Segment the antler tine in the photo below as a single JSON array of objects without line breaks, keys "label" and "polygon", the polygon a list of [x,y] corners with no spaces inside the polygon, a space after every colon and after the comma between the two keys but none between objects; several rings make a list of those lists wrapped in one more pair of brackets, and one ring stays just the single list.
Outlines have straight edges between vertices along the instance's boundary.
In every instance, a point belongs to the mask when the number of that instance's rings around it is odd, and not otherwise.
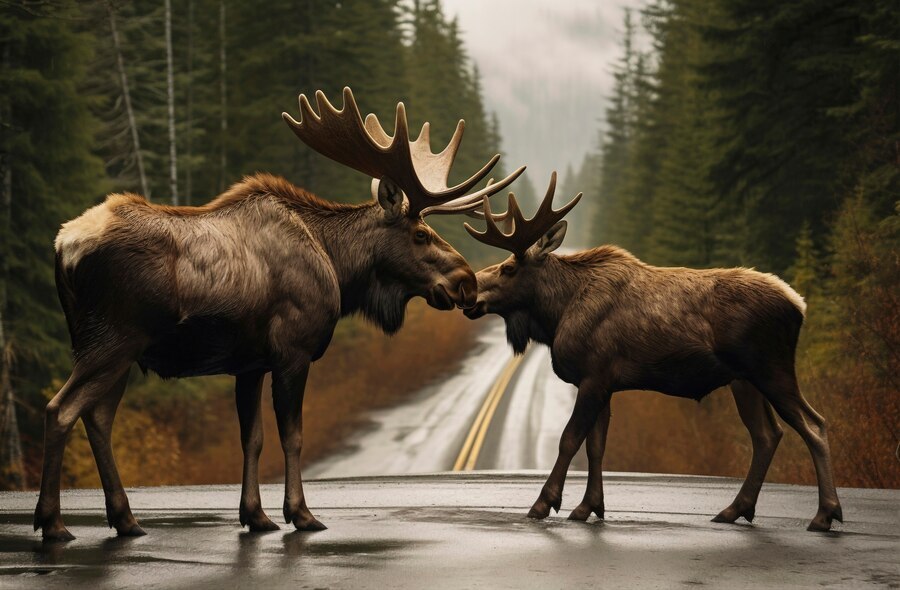
[{"label": "antler tine", "polygon": [[343,109],[337,110],[320,90],[316,92],[317,114],[305,95],[300,96],[300,122],[283,112],[283,117],[297,136],[316,151],[338,162],[380,180],[387,177],[403,190],[409,202],[408,215],[413,217],[435,213],[463,212],[477,208],[482,196],[489,196],[506,187],[521,174],[521,168],[498,183],[493,183],[471,195],[463,196],[476,186],[490,171],[499,159],[499,155],[493,157],[473,176],[453,187],[447,187],[450,170],[459,148],[465,128],[464,122],[460,121],[447,146],[438,154],[431,153],[430,144],[430,125],[425,122],[417,139],[410,142],[406,109],[402,102],[397,105],[393,136],[389,136],[375,116],[370,114],[363,120],[351,90],[343,88]]},{"label": "antler tine", "polygon": [[418,137],[417,138],[414,143],[418,143],[422,142],[424,145],[428,145],[430,150],[430,123],[426,121],[423,124]]},{"label": "antler tine", "polygon": [[374,113],[371,113],[366,116],[364,123],[364,128],[369,135],[378,145],[381,149],[387,149],[391,143],[391,139],[384,130],[380,122]]},{"label": "antler tine", "polygon": [[340,112],[333,106],[321,91],[316,91],[316,101],[319,113],[316,113],[305,94],[298,96],[301,115],[300,122],[286,113],[282,113],[282,117],[297,136],[305,143],[323,155],[366,174],[377,177],[381,177],[380,166],[373,158],[367,157],[369,153],[378,149],[378,144],[366,130],[361,118],[358,107],[350,89],[345,87],[343,94],[344,103]]},{"label": "antler tine", "polygon": [[482,197],[490,197],[502,190],[511,184],[525,171],[526,167],[522,166],[499,182],[494,182],[492,178],[484,188],[476,192],[439,205],[432,205],[422,210],[421,215],[438,214],[465,213],[476,211],[481,204]]},{"label": "antler tine", "polygon": [[460,119],[449,142],[445,147],[437,156],[438,160],[445,164],[445,168],[447,175],[444,180],[446,181],[449,177],[449,172],[460,146],[465,129],[465,121]]},{"label": "antler tine", "polygon": [[476,230],[468,223],[464,223],[464,227],[471,236],[482,243],[504,249],[509,249],[509,240],[512,234],[508,235],[504,233],[500,230],[495,221],[496,216],[491,213],[489,198],[485,195],[482,202],[483,213],[486,224],[486,228],[484,232],[480,232]]},{"label": "antler tine", "polygon": [[[486,197],[483,206],[483,216],[488,226],[485,232],[478,232],[465,223],[466,230],[476,239],[487,244],[511,251],[518,257],[524,256],[525,252],[545,234],[547,230],[563,218],[581,199],[583,193],[579,193],[567,204],[556,212],[552,208],[552,202],[555,192],[557,176],[555,170],[551,176],[550,184],[536,214],[530,219],[526,220],[523,216],[513,193],[509,194],[507,212],[500,214],[492,214]],[[497,222],[505,222],[509,234],[504,233],[497,227]]]},{"label": "antler tine", "polygon": [[[485,219],[484,211],[477,208],[475,208],[470,210],[466,210],[465,213],[468,216],[477,219]],[[491,186],[495,182],[494,178],[490,178],[488,181],[486,186]],[[476,205],[480,206],[482,203],[480,202]]]},{"label": "antler tine", "polygon": [[403,102],[398,102],[396,107],[395,124],[391,148],[403,150],[406,154],[410,153],[409,129],[405,106]]}]

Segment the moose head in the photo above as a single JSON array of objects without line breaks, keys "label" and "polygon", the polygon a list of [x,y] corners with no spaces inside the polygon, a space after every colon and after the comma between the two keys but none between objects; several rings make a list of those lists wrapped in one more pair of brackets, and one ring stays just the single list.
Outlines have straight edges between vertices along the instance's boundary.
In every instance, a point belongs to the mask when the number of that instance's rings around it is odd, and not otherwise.
[{"label": "moose head", "polygon": [[462,139],[465,123],[461,119],[447,146],[437,154],[431,152],[429,122],[424,124],[416,140],[410,141],[405,107],[402,102],[397,105],[393,137],[388,135],[373,113],[363,119],[350,89],[344,88],[342,109],[337,110],[320,90],[316,94],[317,114],[304,94],[299,97],[301,120],[297,121],[285,112],[282,116],[297,136],[316,151],[340,163],[373,177],[371,189],[377,217],[374,232],[346,236],[346,240],[367,239],[374,257],[371,261],[372,271],[365,289],[343,289],[348,296],[345,304],[358,307],[389,332],[400,327],[406,301],[415,296],[423,296],[432,307],[449,310],[455,305],[465,308],[474,305],[477,291],[474,273],[460,254],[425,223],[424,217],[435,214],[456,214],[469,212],[479,207],[484,199],[505,188],[523,172],[524,166],[497,183],[490,182],[487,187],[467,195],[490,171],[500,158],[496,155],[471,177],[453,187],[448,187],[448,178]]},{"label": "moose head", "polygon": [[553,172],[546,194],[533,218],[525,219],[513,193],[509,193],[507,212],[500,214],[493,214],[488,199],[483,198],[482,211],[475,211],[470,214],[486,221],[486,231],[479,232],[466,223],[465,228],[475,239],[485,244],[510,251],[512,255],[500,263],[483,269],[476,274],[478,293],[475,305],[463,311],[468,318],[475,319],[489,313],[498,314],[506,320],[508,337],[516,352],[522,352],[527,344],[529,333],[534,334],[536,327],[532,320],[537,289],[553,289],[552,283],[542,280],[541,276],[549,254],[560,246],[567,230],[567,222],[562,218],[581,200],[581,192],[560,210],[553,210],[552,205],[558,176]]}]

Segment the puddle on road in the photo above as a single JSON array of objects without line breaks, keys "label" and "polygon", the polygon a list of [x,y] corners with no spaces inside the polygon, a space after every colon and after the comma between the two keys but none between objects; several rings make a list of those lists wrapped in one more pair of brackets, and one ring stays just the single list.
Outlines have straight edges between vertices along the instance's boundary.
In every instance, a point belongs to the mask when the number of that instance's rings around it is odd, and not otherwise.
[{"label": "puddle on road", "polygon": [[153,527],[189,528],[208,527],[227,525],[233,525],[238,522],[237,516],[222,516],[206,514],[200,515],[169,516],[163,517],[141,517],[137,514],[138,519],[141,524]]},{"label": "puddle on road", "polygon": [[307,533],[299,532],[293,532],[283,535],[283,550],[282,555],[291,557],[322,558],[341,558],[330,565],[341,567],[363,567],[375,565],[379,562],[407,552],[413,548],[429,544],[424,542],[399,540],[395,539],[372,539],[329,541],[325,540],[317,541]]},{"label": "puddle on road", "polygon": [[572,523],[560,517],[552,517],[541,520],[529,519],[524,511],[515,509],[508,511],[497,511],[478,509],[448,508],[417,508],[396,510],[394,514],[396,518],[418,522],[426,522],[452,524],[468,528],[497,530],[507,532],[530,532],[564,527],[580,526],[582,530],[588,527],[603,527],[604,521],[592,520],[586,523]]}]

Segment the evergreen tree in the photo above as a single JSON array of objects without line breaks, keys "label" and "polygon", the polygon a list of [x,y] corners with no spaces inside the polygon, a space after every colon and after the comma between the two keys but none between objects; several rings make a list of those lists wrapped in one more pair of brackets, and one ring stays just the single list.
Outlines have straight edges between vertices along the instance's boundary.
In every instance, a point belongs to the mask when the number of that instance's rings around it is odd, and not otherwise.
[{"label": "evergreen tree", "polygon": [[[5,297],[1,311],[6,348],[3,352],[4,387],[11,387],[20,404],[36,408],[43,407],[41,389],[48,384],[47,375],[60,375],[68,367],[68,337],[54,286],[54,259],[52,239],[62,221],[75,217],[101,194],[101,163],[92,153],[95,122],[88,109],[90,99],[79,88],[90,59],[93,36],[75,30],[77,7],[75,2],[57,2],[45,8],[10,1],[0,8],[0,36],[3,56],[0,84],[4,89],[2,151],[4,159],[2,257],[3,275],[0,280]],[[40,413],[23,413],[18,416],[31,453],[39,451]],[[40,11],[54,10],[51,16]],[[10,393],[1,391],[4,400]]]},{"label": "evergreen tree", "polygon": [[635,68],[638,58],[634,45],[635,27],[632,11],[626,8],[624,20],[623,54],[614,71],[615,82],[609,106],[606,111],[606,129],[600,141],[601,153],[600,168],[603,172],[599,176],[596,190],[601,200],[597,212],[597,232],[599,240],[627,246],[638,235],[634,227],[626,227],[634,217],[624,193],[625,177],[634,148],[636,113],[634,100],[636,87]]},{"label": "evergreen tree", "polygon": [[795,247],[796,254],[794,263],[788,274],[792,286],[804,297],[810,297],[817,293],[818,282],[820,273],[818,269],[819,261],[812,234],[811,226],[808,222],[804,222],[798,235]]}]

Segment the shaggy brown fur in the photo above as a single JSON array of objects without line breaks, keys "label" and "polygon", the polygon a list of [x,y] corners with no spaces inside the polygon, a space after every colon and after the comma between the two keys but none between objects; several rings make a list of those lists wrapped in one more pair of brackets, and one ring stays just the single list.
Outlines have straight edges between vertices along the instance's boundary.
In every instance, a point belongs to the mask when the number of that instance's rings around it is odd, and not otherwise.
[{"label": "shaggy brown fur", "polygon": [[520,354],[531,340],[550,346],[554,370],[562,379],[579,387],[574,412],[561,438],[559,458],[529,516],[544,519],[552,507],[559,510],[565,475],[572,457],[586,437],[590,468],[588,487],[583,502],[571,513],[571,519],[584,520],[593,512],[602,518],[604,510],[601,473],[611,393],[624,390],[652,390],[676,396],[700,399],[716,388],[730,384],[741,416],[753,439],[753,458],[748,477],[734,502],[714,519],[731,523],[741,516],[752,521],[759,492],[782,432],[771,407],[804,438],[813,456],[819,483],[819,510],[809,529],[828,530],[833,520],[843,518],[834,486],[824,420],[810,407],[797,388],[794,367],[795,350],[806,307],[801,297],[778,277],[747,269],[713,269],[663,268],[647,265],[619,247],[605,246],[571,255],[553,255],[566,231],[562,220],[523,255],[477,272],[479,296],[475,307],[465,312],[471,319],[493,312],[505,318],[509,343]]},{"label": "shaggy brown fur", "polygon": [[144,534],[132,515],[108,445],[112,423],[132,362],[165,377],[220,374],[236,375],[236,395],[245,455],[240,517],[253,531],[277,528],[261,509],[257,479],[257,462],[262,443],[259,404],[262,379],[266,371],[273,373],[273,397],[286,464],[285,520],[300,529],[315,530],[325,528],[311,514],[304,499],[299,467],[302,399],[309,364],[324,353],[339,317],[359,312],[391,334],[401,327],[407,301],[420,295],[439,310],[474,304],[475,276],[463,258],[417,216],[405,215],[406,199],[391,181],[381,181],[377,200],[361,205],[343,205],[324,201],[274,176],[259,174],[239,182],[209,204],[199,207],[173,207],[151,203],[134,194],[117,194],[64,225],[57,238],[57,286],[72,338],[74,365],[70,379],[48,405],[46,414],[43,477],[34,522],[46,538],[71,539],[60,517],[59,495],[60,471],[66,436],[79,417],[84,420],[105,490],[109,523],[122,535]]}]

